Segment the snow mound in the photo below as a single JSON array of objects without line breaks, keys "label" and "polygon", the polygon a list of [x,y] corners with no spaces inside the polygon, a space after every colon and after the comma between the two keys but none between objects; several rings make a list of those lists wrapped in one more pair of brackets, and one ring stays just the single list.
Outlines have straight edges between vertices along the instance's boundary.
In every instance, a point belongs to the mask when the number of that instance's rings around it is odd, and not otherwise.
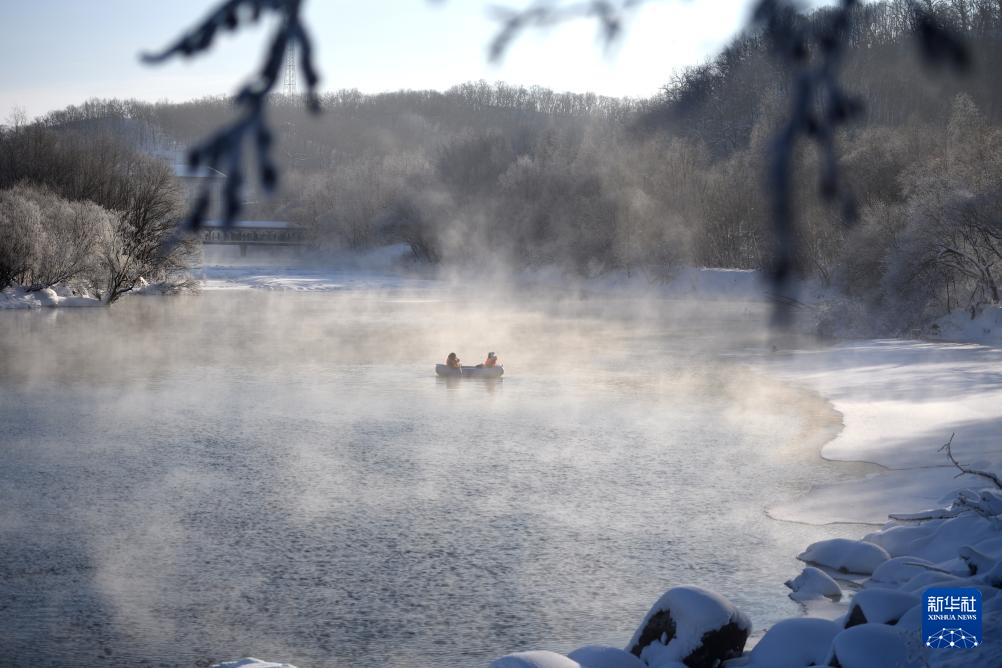
[{"label": "snow mound", "polygon": [[578,662],[563,655],[548,651],[529,651],[509,654],[490,663],[489,668],[584,668]]},{"label": "snow mound", "polygon": [[970,545],[977,548],[980,541],[998,535],[993,522],[984,517],[972,513],[944,520],[931,520],[919,525],[899,525],[863,536],[865,540],[879,545],[893,556],[915,556],[936,563],[959,558],[959,546]]},{"label": "snow mound", "polygon": [[835,636],[831,654],[824,665],[846,668],[925,668],[928,664],[925,650],[918,636],[913,633],[906,633],[893,627],[881,624],[864,624],[847,629]]},{"label": "snow mound", "polygon": [[867,584],[869,586],[897,587],[907,582],[917,575],[930,572],[934,572],[949,575],[949,573],[931,562],[922,558],[910,556],[898,556],[883,563],[875,569]]},{"label": "snow mound", "polygon": [[268,662],[251,657],[240,660],[215,664],[212,668],[297,668],[291,664]]},{"label": "snow mound", "polygon": [[844,573],[852,573],[869,575],[881,564],[892,557],[887,550],[871,542],[837,538],[817,542],[810,545],[798,558],[805,562],[822,566]]},{"label": "snow mound", "polygon": [[804,601],[821,597],[826,597],[833,600],[839,600],[842,594],[841,589],[834,579],[824,572],[814,566],[808,566],[803,569],[802,573],[795,578],[784,583],[792,591],[788,596],[795,601]]},{"label": "snow mound", "polygon": [[751,629],[749,618],[721,595],[694,586],[681,586],[670,589],[661,596],[644,618],[628,645],[628,651],[639,657],[651,668],[662,668],[671,663],[683,663],[691,668],[713,667],[723,661],[740,655]]},{"label": "snow mound", "polygon": [[832,641],[843,629],[837,624],[829,620],[814,618],[793,618],[780,621],[770,628],[751,652],[748,663],[735,665],[744,665],[750,668],[801,668],[812,665],[821,665],[831,651]]},{"label": "snow mound", "polygon": [[907,592],[887,589],[874,588],[860,591],[853,597],[845,626],[847,628],[866,623],[875,623],[892,625],[897,623],[902,616],[912,608],[921,603],[920,597]]},{"label": "snow mound", "polygon": [[618,648],[599,645],[587,645],[571,652],[566,655],[586,668],[645,668],[645,664],[640,659],[628,652]]},{"label": "snow mound", "polygon": [[27,291],[19,287],[10,287],[0,290],[0,310],[7,309],[32,309],[46,307],[79,307],[102,306],[104,302],[91,296],[85,292],[78,292],[64,286],[57,285],[45,289],[34,291]]}]

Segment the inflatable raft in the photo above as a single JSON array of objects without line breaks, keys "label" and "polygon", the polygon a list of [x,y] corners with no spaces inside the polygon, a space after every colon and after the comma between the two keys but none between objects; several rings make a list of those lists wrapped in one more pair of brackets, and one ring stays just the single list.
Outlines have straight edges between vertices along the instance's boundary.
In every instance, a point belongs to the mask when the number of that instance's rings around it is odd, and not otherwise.
[{"label": "inflatable raft", "polygon": [[435,370],[437,375],[443,377],[493,378],[500,378],[504,373],[503,366],[490,367],[476,366],[463,366],[459,369],[449,367],[444,364],[437,364]]}]

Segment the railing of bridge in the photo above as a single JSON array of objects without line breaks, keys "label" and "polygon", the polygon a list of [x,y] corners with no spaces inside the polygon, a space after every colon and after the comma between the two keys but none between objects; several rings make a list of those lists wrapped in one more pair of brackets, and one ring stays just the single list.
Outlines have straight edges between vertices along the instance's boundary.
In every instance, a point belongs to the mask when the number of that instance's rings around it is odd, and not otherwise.
[{"label": "railing of bridge", "polygon": [[301,245],[305,244],[305,231],[300,228],[217,228],[205,227],[198,233],[202,244],[215,245]]}]

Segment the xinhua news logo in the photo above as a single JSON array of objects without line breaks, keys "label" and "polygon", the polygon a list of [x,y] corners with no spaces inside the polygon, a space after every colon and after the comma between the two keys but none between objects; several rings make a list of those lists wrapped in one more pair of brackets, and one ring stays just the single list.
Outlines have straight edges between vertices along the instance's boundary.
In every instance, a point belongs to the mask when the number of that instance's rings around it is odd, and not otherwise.
[{"label": "xinhua news logo", "polygon": [[938,649],[974,648],[982,644],[982,596],[979,590],[972,588],[935,588],[926,590],[923,595],[923,635],[926,647]]}]

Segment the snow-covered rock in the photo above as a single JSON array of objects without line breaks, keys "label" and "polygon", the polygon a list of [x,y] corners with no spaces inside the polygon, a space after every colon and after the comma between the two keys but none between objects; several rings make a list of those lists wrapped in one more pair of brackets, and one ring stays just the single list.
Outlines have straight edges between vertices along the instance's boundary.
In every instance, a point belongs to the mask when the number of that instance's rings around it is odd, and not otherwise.
[{"label": "snow-covered rock", "polygon": [[845,573],[870,574],[880,565],[892,557],[887,550],[880,546],[870,542],[839,538],[814,542],[797,558],[808,563],[815,564]]},{"label": "snow-covered rock", "polygon": [[868,623],[876,623],[893,625],[911,608],[921,603],[920,597],[910,593],[891,589],[873,588],[858,592],[852,599],[845,624],[846,628]]},{"label": "snow-covered rock", "polygon": [[627,647],[628,651],[639,657],[651,668],[663,668],[671,664],[680,662],[691,668],[713,668],[723,661],[740,655],[751,630],[750,620],[731,603],[720,595],[695,586],[681,586],[670,589],[661,596],[645,617]]},{"label": "snow-covered rock", "polygon": [[834,637],[832,651],[824,665],[845,668],[925,668],[928,664],[925,650],[919,635],[882,624],[864,624],[847,629]]},{"label": "snow-covered rock", "polygon": [[214,665],[213,668],[297,668],[291,664],[268,662],[251,657],[235,661],[219,663]]},{"label": "snow-covered rock", "polygon": [[816,618],[792,618],[780,621],[770,628],[750,653],[748,663],[738,664],[754,668],[802,668],[813,665],[821,665],[831,652],[832,641],[843,629],[837,624],[829,620]]},{"label": "snow-covered rock", "polygon": [[978,574],[984,574],[992,570],[999,563],[999,558],[994,555],[987,554],[976,548],[970,545],[964,545],[959,548],[958,553],[959,556],[967,566],[971,575]]},{"label": "snow-covered rock", "polygon": [[61,299],[60,297],[54,289],[50,287],[38,291],[36,298],[42,306],[54,306],[58,305]]},{"label": "snow-covered rock", "polygon": [[897,525],[866,535],[863,540],[880,545],[893,556],[916,556],[935,563],[939,563],[957,558],[960,546],[970,545],[984,551],[989,551],[980,542],[998,535],[998,530],[992,521],[978,514],[967,513],[950,519],[932,520],[916,525]]},{"label": "snow-covered rock", "polygon": [[903,584],[898,588],[902,591],[919,594],[926,589],[936,587],[946,587],[946,588],[966,586],[966,579],[936,571],[930,571],[918,574]]},{"label": "snow-covered rock", "polygon": [[515,653],[504,656],[490,663],[489,668],[586,668],[576,661],[565,656],[554,652],[542,650]]},{"label": "snow-covered rock", "polygon": [[645,668],[645,664],[636,656],[619,648],[599,645],[588,645],[568,653],[567,657],[577,662],[585,668]]},{"label": "snow-covered rock", "polygon": [[812,566],[806,566],[798,577],[783,583],[793,591],[788,595],[792,599],[798,601],[804,601],[821,597],[826,597],[833,600],[839,600],[842,594],[841,589],[835,580],[822,570]]},{"label": "snow-covered rock", "polygon": [[927,560],[918,557],[906,556],[904,557],[895,557],[883,563],[874,570],[867,584],[869,586],[898,587],[917,575],[932,572],[942,574],[949,574],[940,567]]}]

